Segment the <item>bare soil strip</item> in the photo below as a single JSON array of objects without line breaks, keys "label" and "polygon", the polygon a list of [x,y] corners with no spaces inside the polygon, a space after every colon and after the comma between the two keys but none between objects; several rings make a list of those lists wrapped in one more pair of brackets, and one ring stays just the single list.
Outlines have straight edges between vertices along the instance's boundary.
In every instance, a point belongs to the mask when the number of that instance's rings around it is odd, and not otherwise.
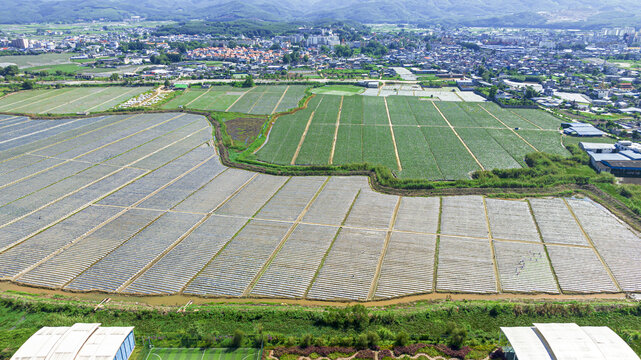
[{"label": "bare soil strip", "polygon": [[271,114],[274,114],[276,111],[278,107],[284,98],[286,94],[290,87],[290,85],[288,85],[285,90],[281,96],[279,100],[272,111]]},{"label": "bare soil strip", "polygon": [[[411,303],[419,301],[481,300],[490,301],[500,300],[513,301],[562,301],[573,300],[582,301],[605,300],[626,300],[626,293],[582,294],[522,294],[512,293],[492,294],[434,293],[406,296],[389,299],[361,302],[357,301],[292,299],[278,298],[226,298],[222,297],[214,298],[180,294],[163,296],[135,296],[119,294],[108,294],[112,300],[109,307],[113,306],[117,308],[145,305],[156,307],[175,306],[182,306],[191,299],[196,304],[223,304],[227,303],[240,304],[276,304],[280,305],[285,304],[304,306],[341,306],[359,304],[369,307],[377,307]],[[25,292],[50,297],[60,296],[65,299],[93,301],[97,304],[105,298],[105,293],[99,292],[78,293],[35,286],[28,286],[7,281],[0,281],[1,297],[9,296],[8,291]]]},{"label": "bare soil strip", "polygon": [[385,256],[388,249],[391,236],[392,232],[394,228],[400,206],[401,201],[403,197],[399,197],[395,206],[389,225],[385,238],[383,248],[381,252],[368,294],[367,299],[370,300],[374,297],[378,284]]},{"label": "bare soil strip", "polygon": [[315,113],[315,110],[319,107],[323,100],[323,98],[321,98],[314,111],[311,113],[305,128],[304,132],[302,135],[296,150],[293,156],[290,164],[295,166],[295,162],[298,156],[303,143],[310,126]]},{"label": "bare soil strip", "polygon": [[248,93],[257,87],[253,87],[255,88],[250,89],[239,96],[239,98],[234,101],[225,111],[227,112],[242,98]]},{"label": "bare soil strip", "polygon": [[185,104],[185,107],[190,105],[199,99],[207,94],[211,91],[212,87],[210,87],[207,91],[193,99],[193,100]]},{"label": "bare soil strip", "polygon": [[106,87],[94,93],[93,92],[70,101],[61,104],[49,109],[39,112],[42,114],[47,113],[60,107],[70,104],[74,103],[85,98],[96,95],[108,89],[108,87]]},{"label": "bare soil strip", "polygon": [[335,130],[329,161],[329,164],[332,165],[333,163],[333,159],[335,152],[335,150],[339,128],[342,109],[344,96],[341,96],[341,99],[338,112]]},{"label": "bare soil strip", "polygon": [[92,107],[86,110],[88,112],[107,103],[116,99],[122,96],[128,95],[129,94],[137,90],[137,88],[135,88],[122,94],[120,94],[99,104]]},{"label": "bare soil strip", "polygon": [[486,199],[487,198],[483,197],[483,204],[486,223],[488,230],[488,236],[492,259],[494,272],[495,276],[495,280],[497,292],[501,293],[501,288],[500,277],[499,273],[494,244],[493,236],[489,220],[489,217],[487,207]]},{"label": "bare soil strip", "polygon": [[387,99],[388,98],[384,97],[384,101],[386,109],[387,116],[390,130],[393,143],[394,147],[395,155],[397,163],[398,169],[400,171],[402,171],[402,167],[400,159],[398,152],[395,136],[391,119],[388,106]]},{"label": "bare soil strip", "polygon": [[497,117],[487,110],[486,108],[479,104],[478,106],[480,107],[484,110],[491,116],[498,121],[508,129],[511,131],[524,142],[533,149],[538,152],[540,151],[520,135],[512,128],[508,126],[502,121]]},{"label": "bare soil strip", "polygon": [[535,123],[531,121],[520,115],[512,110],[508,109],[508,111],[525,121],[526,121],[536,127],[541,130],[547,130],[545,129],[544,129]]},{"label": "bare soil strip", "polygon": [[437,106],[433,100],[431,100],[431,102],[436,109],[453,132],[466,149],[468,152],[473,158],[477,164],[481,169],[482,170],[486,170],[483,166],[460,136],[448,120]]},{"label": "bare soil strip", "polygon": [[589,242],[591,247],[594,251],[600,261],[618,290],[622,291],[621,287],[611,271],[611,270],[601,255],[596,248],[592,240],[587,233],[583,227],[583,226],[577,217],[569,203],[568,203],[566,198],[562,198],[564,202],[572,216],[580,228],[584,236]]}]

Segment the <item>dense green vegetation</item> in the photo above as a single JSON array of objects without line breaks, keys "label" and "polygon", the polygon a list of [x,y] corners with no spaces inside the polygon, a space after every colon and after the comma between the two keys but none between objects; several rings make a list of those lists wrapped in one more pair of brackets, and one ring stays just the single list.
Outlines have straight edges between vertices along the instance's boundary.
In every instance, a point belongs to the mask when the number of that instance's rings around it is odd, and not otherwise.
[{"label": "dense green vegetation", "polygon": [[575,322],[581,325],[609,326],[625,339],[637,352],[641,352],[641,305],[623,302],[539,302],[463,301],[425,302],[369,308],[358,306],[345,308],[305,307],[290,305],[252,305],[230,304],[190,305],[185,312],[177,312],[175,308],[156,309],[128,304],[107,304],[105,308],[94,311],[96,303],[69,301],[60,297],[55,300],[34,296],[6,292],[0,302],[0,357],[9,356],[32,334],[43,326],[68,326],[77,322],[98,322],[106,326],[135,326],[138,345],[143,339],[151,338],[155,346],[253,346],[261,340],[269,347],[309,344],[325,346],[359,346],[360,334],[376,333],[376,337],[370,335],[371,342],[381,346],[390,346],[399,341],[406,343],[447,343],[454,340],[451,335],[455,331],[465,330],[460,344],[482,349],[490,350],[499,343],[499,326],[527,326],[534,322]]},{"label": "dense green vegetation", "polygon": [[[404,179],[452,180],[469,179],[471,172],[483,169],[517,168],[525,165],[524,159],[526,154],[537,150],[560,155],[569,154],[562,144],[557,130],[560,124],[560,120],[542,111],[517,110],[507,110],[490,103],[438,102],[434,103],[413,97],[391,96],[387,98],[364,96],[344,97],[342,102],[337,95],[343,87],[330,86],[312,89],[314,93],[321,93],[310,102],[309,108],[293,114],[281,117],[276,121],[270,133],[270,140],[257,153],[257,160],[283,165],[294,163],[300,165],[350,165],[367,163],[385,166],[391,171],[392,176]],[[335,146],[333,139],[338,119],[338,109],[342,103],[342,107]],[[302,138],[303,140],[298,157],[294,160],[294,155]],[[330,163],[330,155],[334,146],[334,157]],[[308,121],[311,125],[303,138]],[[400,158],[397,162],[396,150]]]}]

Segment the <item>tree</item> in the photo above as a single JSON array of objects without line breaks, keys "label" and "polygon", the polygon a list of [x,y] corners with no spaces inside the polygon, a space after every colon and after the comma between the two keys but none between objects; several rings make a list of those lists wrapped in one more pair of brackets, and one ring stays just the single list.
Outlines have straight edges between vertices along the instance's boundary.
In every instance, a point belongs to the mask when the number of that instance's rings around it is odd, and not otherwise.
[{"label": "tree", "polygon": [[165,79],[164,83],[164,87],[167,88],[171,87],[171,83],[169,79]]},{"label": "tree", "polygon": [[112,81],[118,81],[119,79],[119,75],[118,73],[114,73],[110,75],[109,79]]},{"label": "tree", "polygon": [[531,86],[527,86],[525,92],[525,97],[526,99],[530,99],[539,95],[537,91]]},{"label": "tree", "polygon": [[21,85],[22,89],[27,90],[33,89],[34,87],[35,86],[33,81],[26,80],[25,79]]},{"label": "tree", "polygon": [[379,57],[387,54],[388,53],[388,49],[382,44],[376,41],[370,41],[363,47],[361,47],[361,53],[372,56]]},{"label": "tree", "polygon": [[14,76],[18,75],[19,71],[19,70],[18,66],[14,65],[11,65],[4,68],[0,71],[0,75],[7,76]]},{"label": "tree", "polygon": [[353,52],[353,51],[350,47],[342,45],[336,45],[334,48],[334,52],[336,56],[342,58],[346,58],[352,56]]},{"label": "tree", "polygon": [[252,76],[250,75],[248,75],[243,82],[242,85],[243,88],[250,88],[254,86],[255,84]]},{"label": "tree", "polygon": [[496,86],[492,86],[489,90],[489,95],[488,95],[490,100],[492,100],[496,99],[497,91],[498,93],[498,88]]}]

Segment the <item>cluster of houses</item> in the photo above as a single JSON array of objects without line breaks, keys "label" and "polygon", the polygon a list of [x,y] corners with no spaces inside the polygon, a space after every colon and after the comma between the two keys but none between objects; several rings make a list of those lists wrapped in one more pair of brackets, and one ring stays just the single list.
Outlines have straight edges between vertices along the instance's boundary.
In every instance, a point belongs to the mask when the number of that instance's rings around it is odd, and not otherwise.
[{"label": "cluster of houses", "polygon": [[223,47],[218,47],[198,48],[187,52],[186,57],[191,60],[207,60],[228,61],[242,63],[267,64],[272,64],[280,61],[284,54],[282,49],[275,50],[269,49],[265,50],[248,47],[242,47],[238,46],[233,48]]}]

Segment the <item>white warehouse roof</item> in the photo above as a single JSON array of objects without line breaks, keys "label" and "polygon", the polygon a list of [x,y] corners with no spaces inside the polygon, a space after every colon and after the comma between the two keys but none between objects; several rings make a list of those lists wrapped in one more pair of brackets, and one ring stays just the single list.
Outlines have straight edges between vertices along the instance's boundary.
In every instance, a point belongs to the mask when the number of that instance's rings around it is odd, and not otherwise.
[{"label": "white warehouse roof", "polygon": [[628,344],[608,327],[580,327],[573,323],[549,323],[545,324],[535,323],[533,327],[502,327],[501,329],[506,336],[519,360],[613,360],[641,360],[631,348]]},{"label": "white warehouse roof", "polygon": [[99,323],[91,324],[77,323],[70,327],[43,327],[28,339],[11,358],[11,360],[105,360],[112,360],[129,334],[133,331],[134,327],[101,327]]}]

